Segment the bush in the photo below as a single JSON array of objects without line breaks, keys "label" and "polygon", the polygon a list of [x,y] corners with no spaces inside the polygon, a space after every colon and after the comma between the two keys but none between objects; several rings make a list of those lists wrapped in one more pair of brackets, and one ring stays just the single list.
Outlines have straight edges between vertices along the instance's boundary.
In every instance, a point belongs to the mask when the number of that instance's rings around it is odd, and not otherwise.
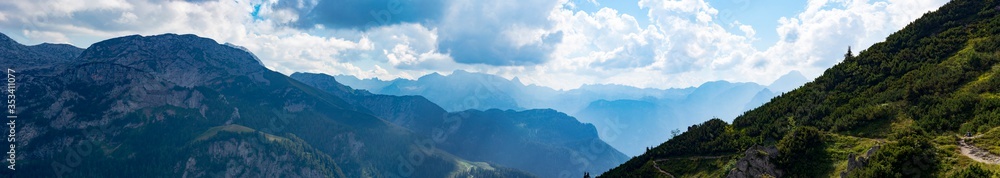
[{"label": "bush", "polygon": [[965,169],[961,170],[953,175],[952,176],[952,177],[957,178],[983,178],[987,177],[996,176],[995,173],[992,172],[988,170],[982,168],[977,165],[971,165]]},{"label": "bush", "polygon": [[939,167],[934,146],[930,143],[929,139],[919,134],[916,134],[903,137],[898,142],[889,144],[877,151],[871,156],[867,165],[851,172],[850,177],[933,177]]},{"label": "bush", "polygon": [[823,168],[828,160],[822,133],[817,129],[813,127],[804,126],[797,128],[790,132],[778,142],[777,147],[779,152],[778,161],[778,165],[781,169],[786,171],[786,175],[793,177],[817,177],[824,174],[827,171]]}]

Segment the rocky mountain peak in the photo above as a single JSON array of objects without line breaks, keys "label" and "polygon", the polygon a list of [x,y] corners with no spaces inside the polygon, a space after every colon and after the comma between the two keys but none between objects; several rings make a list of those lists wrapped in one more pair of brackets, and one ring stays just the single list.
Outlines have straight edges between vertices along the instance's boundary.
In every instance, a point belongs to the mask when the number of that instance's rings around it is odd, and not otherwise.
[{"label": "rocky mountain peak", "polygon": [[116,38],[103,41],[94,44],[80,55],[81,59],[86,59],[85,63],[96,63],[111,64],[124,67],[130,70],[137,70],[168,81],[181,86],[189,87],[206,83],[221,76],[249,76],[254,79],[263,79],[257,75],[267,70],[250,52],[229,46],[222,45],[211,39],[190,35],[163,34],[152,36],[143,36],[135,35]]}]

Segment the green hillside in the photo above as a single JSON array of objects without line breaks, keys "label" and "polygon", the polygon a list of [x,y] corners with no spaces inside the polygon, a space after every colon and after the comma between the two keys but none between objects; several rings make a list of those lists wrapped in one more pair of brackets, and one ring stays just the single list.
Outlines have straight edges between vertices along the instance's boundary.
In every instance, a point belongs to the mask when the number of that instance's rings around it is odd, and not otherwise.
[{"label": "green hillside", "polygon": [[[848,170],[844,175],[851,177],[981,177],[1000,176],[1000,164],[977,161],[962,153],[961,136],[968,132],[974,135],[989,133],[974,142],[986,149],[996,152],[996,146],[989,147],[988,143],[997,143],[996,130],[1000,123],[1000,15],[1000,0],[955,0],[913,22],[906,27],[856,55],[848,50],[842,62],[829,69],[820,77],[798,89],[774,98],[770,102],[739,117],[731,124],[715,119],[688,128],[686,132],[605,173],[600,177],[716,177],[724,175],[739,177],[733,173],[747,172],[756,166],[762,170],[776,170],[783,177],[835,177]],[[763,149],[748,149],[755,145],[777,148],[776,155],[769,154]],[[850,164],[849,157],[856,156],[868,164]],[[766,160],[747,165],[740,162]],[[683,164],[689,168],[677,168]],[[758,177],[764,173],[756,172]]]}]

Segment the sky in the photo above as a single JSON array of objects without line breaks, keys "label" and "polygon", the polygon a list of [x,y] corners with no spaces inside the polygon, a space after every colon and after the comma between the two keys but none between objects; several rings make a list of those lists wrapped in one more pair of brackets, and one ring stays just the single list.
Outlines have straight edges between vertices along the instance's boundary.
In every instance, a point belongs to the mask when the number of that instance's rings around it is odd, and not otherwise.
[{"label": "sky", "polygon": [[797,1],[723,0],[384,0],[95,0],[7,0],[0,2],[0,31],[23,44],[66,43],[83,48],[105,39],[133,34],[154,35],[166,33],[193,34],[245,47],[258,56],[268,68],[282,73],[309,72],[350,75],[387,80],[398,78],[414,79],[433,72],[445,74],[460,70],[493,74],[509,78],[518,77],[522,82],[560,89],[573,89],[585,84],[619,84],[645,88],[674,88],[696,86],[709,81],[754,82],[767,85],[782,75],[794,70],[812,78],[841,61],[849,45],[855,53],[883,40],[922,15],[945,4],[948,0],[819,0]]}]

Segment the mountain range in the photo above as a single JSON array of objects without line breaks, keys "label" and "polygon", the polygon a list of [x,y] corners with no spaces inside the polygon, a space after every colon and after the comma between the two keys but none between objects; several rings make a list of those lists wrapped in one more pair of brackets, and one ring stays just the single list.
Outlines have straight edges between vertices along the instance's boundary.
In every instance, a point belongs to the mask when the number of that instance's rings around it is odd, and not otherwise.
[{"label": "mountain range", "polygon": [[289,76],[268,69],[248,49],[193,35],[124,36],[101,41],[83,49],[64,44],[23,45],[0,33],[0,64],[8,68],[9,158],[0,161],[10,166],[0,174],[34,177],[578,177],[591,174],[609,177],[1000,177],[1000,60],[1000,0],[953,0],[855,55],[848,47],[842,61],[811,81],[795,70],[767,85],[714,81],[684,89],[645,89],[619,85],[585,85],[573,90],[557,90],[488,74],[459,71],[446,75],[434,73],[412,80],[400,79],[389,81],[312,73],[295,73]]},{"label": "mountain range", "polygon": [[[357,92],[332,80],[323,85],[303,82],[264,68],[256,56],[237,46],[191,35],[124,36],[98,42],[85,49],[64,45],[45,44],[26,46],[0,34],[0,61],[15,71],[17,104],[16,136],[16,162],[4,160],[6,164],[16,164],[16,172],[4,169],[3,173],[44,177],[519,177],[581,175],[585,172],[600,173],[629,159],[599,139],[595,127],[553,110],[508,111],[494,110],[449,113],[420,96],[387,96]],[[604,149],[597,151],[590,149],[594,145]]]},{"label": "mountain range", "polygon": [[[537,109],[520,111],[492,109],[481,111],[472,109],[460,112],[449,113],[422,96],[400,96],[373,94],[365,90],[357,90],[339,83],[334,77],[325,74],[303,73],[293,73],[291,78],[341,97],[351,103],[369,108],[379,117],[406,128],[419,135],[435,138],[443,132],[453,133],[443,138],[436,147],[463,158],[475,161],[495,163],[530,172],[543,177],[557,177],[578,172],[589,172],[600,173],[625,161],[629,158],[597,137],[598,133],[593,124],[584,124],[567,115],[551,109]],[[586,164],[567,164],[572,160],[586,160]]]},{"label": "mountain range", "polygon": [[433,73],[418,78],[414,80],[400,79],[385,81],[375,78],[363,79],[348,75],[334,75],[338,82],[372,93],[400,96],[422,96],[450,111],[462,111],[470,109],[484,110],[492,108],[521,110],[532,109],[552,109],[570,114],[582,122],[595,124],[601,139],[630,156],[639,155],[649,147],[654,146],[671,137],[670,131],[684,128],[712,118],[725,118],[729,120],[746,111],[755,108],[768,101],[775,96],[809,81],[798,71],[793,71],[781,77],[768,87],[754,83],[735,83],[724,81],[713,81],[695,87],[668,89],[638,88],[624,85],[606,84],[584,85],[576,89],[566,90],[558,90],[536,85],[524,85],[518,78],[508,79],[494,75],[457,70],[448,75]]}]

